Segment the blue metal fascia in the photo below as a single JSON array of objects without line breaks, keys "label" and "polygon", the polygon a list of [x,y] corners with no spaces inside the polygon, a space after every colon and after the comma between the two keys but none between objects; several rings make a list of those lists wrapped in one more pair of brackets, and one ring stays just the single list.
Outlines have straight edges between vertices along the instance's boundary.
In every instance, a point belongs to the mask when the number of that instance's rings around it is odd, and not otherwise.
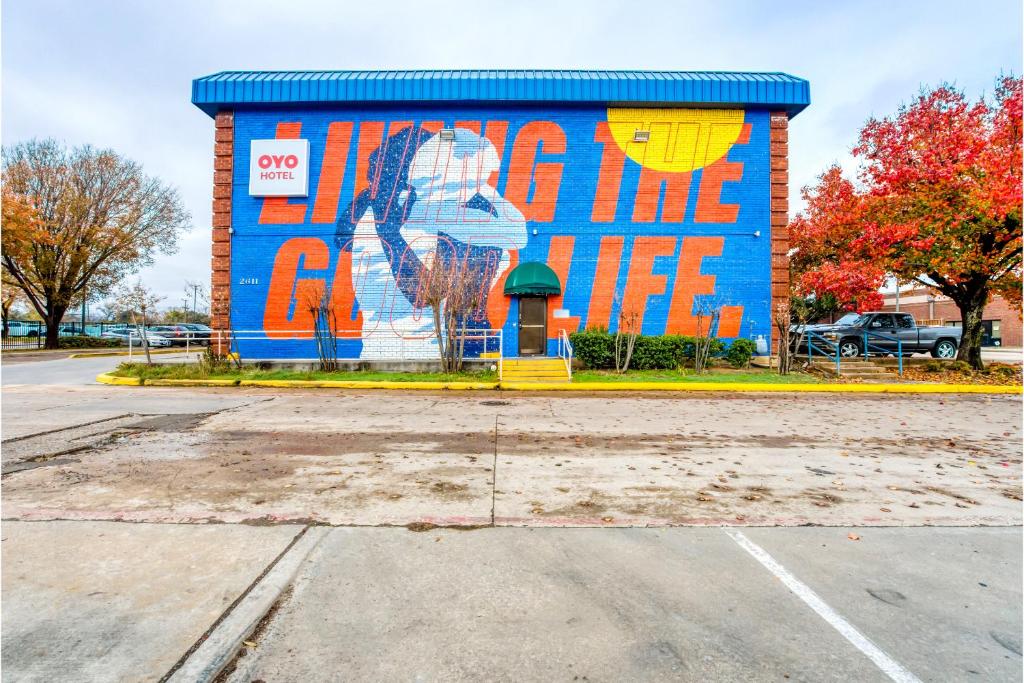
[{"label": "blue metal fascia", "polygon": [[276,72],[243,71],[223,72],[195,79],[192,84],[192,103],[213,117],[218,110],[243,105],[353,104],[390,102],[419,103],[541,102],[679,104],[738,106],[785,110],[792,118],[810,104],[809,82],[784,73],[643,71],[530,71],[461,70],[457,71],[298,71]]}]

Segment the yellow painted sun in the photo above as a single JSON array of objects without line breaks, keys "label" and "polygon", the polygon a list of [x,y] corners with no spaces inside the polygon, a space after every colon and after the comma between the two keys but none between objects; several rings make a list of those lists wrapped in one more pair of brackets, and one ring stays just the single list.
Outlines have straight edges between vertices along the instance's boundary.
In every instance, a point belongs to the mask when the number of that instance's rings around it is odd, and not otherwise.
[{"label": "yellow painted sun", "polygon": [[[658,171],[675,172],[686,172],[704,167],[725,156],[741,134],[744,122],[744,111],[737,109],[628,108],[609,108],[607,113],[609,129],[616,143],[630,159],[641,165]],[[649,131],[649,140],[645,142],[634,142],[634,135],[637,130]]]}]

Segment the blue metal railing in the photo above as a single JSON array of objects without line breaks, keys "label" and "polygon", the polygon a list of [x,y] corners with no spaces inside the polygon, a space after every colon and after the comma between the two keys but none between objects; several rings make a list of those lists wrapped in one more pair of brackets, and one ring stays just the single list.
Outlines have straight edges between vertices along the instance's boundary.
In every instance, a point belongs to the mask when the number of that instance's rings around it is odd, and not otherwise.
[{"label": "blue metal railing", "polygon": [[808,353],[808,363],[813,362],[813,354],[816,351],[825,358],[829,358],[834,360],[836,368],[836,375],[840,375],[841,364],[840,347],[838,341],[834,342],[815,332],[810,330],[803,332],[806,336],[806,342]]},{"label": "blue metal railing", "polygon": [[[808,362],[813,362],[813,357],[815,353],[834,362],[836,367],[836,375],[840,374],[842,356],[841,351],[841,345],[842,339],[831,340],[816,332],[808,330],[804,332],[807,350]],[[897,336],[863,330],[861,334],[861,351],[865,359],[870,358],[872,353],[883,356],[894,352],[891,347],[883,347],[871,340],[882,340],[895,343],[895,353],[897,360],[899,376],[903,375],[903,359],[902,340]]]},{"label": "blue metal railing", "polygon": [[869,358],[873,348],[882,356],[886,355],[893,352],[891,348],[882,347],[869,342],[869,337],[880,339],[896,343],[896,355],[898,367],[898,373],[901,377],[903,373],[903,362],[902,341],[898,335],[888,335],[883,333],[871,332],[866,329],[862,331],[863,344],[862,348],[865,359]]}]

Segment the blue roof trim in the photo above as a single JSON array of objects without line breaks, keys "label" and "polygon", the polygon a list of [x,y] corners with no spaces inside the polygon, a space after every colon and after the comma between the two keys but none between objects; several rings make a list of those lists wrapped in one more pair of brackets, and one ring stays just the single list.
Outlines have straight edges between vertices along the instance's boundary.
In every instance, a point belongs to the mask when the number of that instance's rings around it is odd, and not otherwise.
[{"label": "blue roof trim", "polygon": [[782,110],[794,116],[810,104],[809,81],[783,73],[646,71],[470,70],[439,71],[226,71],[195,79],[192,84],[192,103],[212,117],[219,110],[249,105],[408,102],[536,102],[654,104],[753,106]]}]

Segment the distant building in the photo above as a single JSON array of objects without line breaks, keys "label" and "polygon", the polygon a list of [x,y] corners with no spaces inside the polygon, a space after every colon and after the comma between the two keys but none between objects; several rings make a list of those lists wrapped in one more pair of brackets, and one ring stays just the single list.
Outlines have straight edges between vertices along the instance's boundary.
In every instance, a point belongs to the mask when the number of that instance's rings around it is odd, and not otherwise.
[{"label": "distant building", "polygon": [[[953,301],[935,291],[922,287],[911,288],[899,291],[897,308],[897,293],[893,292],[885,294],[883,310],[911,313],[919,323],[926,322],[930,324],[956,326],[962,326],[961,313]],[[1022,324],[1021,310],[1013,306],[1000,296],[993,296],[983,313],[984,336],[982,346],[1022,347]]]}]

